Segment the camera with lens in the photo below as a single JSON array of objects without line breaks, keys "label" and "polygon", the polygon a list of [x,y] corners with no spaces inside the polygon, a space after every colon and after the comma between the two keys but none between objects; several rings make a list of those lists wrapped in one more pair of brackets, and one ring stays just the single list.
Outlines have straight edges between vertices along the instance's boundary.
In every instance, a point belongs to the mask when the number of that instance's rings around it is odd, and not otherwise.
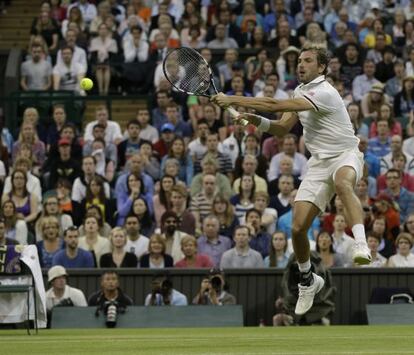
[{"label": "camera with lens", "polygon": [[104,313],[106,317],[106,325],[108,328],[112,328],[116,326],[118,310],[118,302],[114,301],[106,301],[104,305]]}]

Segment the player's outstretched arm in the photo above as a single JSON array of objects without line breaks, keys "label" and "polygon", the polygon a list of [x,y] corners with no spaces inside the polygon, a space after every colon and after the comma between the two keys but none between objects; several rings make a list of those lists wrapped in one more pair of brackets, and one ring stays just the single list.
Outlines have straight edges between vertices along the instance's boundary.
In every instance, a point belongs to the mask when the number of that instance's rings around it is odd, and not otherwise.
[{"label": "player's outstretched arm", "polygon": [[211,98],[211,102],[212,101],[222,107],[226,107],[232,105],[237,106],[241,106],[254,109],[258,111],[265,112],[297,112],[301,111],[314,110],[314,107],[311,102],[304,98],[296,98],[292,99],[280,100],[275,99],[266,97],[255,98],[251,97],[235,96],[226,95],[222,93],[219,93]]},{"label": "player's outstretched arm", "polygon": [[245,113],[240,113],[236,120],[245,120],[259,128],[258,129],[279,137],[283,137],[285,135],[291,130],[298,120],[298,115],[294,112],[285,112],[280,120],[269,120],[261,116],[255,114]]}]

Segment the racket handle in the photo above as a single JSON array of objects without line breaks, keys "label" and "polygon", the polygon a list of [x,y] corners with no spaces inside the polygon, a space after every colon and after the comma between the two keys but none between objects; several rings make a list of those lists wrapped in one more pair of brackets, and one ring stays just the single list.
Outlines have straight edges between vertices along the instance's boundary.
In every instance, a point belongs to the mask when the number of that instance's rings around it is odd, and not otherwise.
[{"label": "racket handle", "polygon": [[[230,106],[226,108],[226,109],[232,117],[233,119],[237,119],[239,115],[239,113],[232,107]],[[246,126],[250,123],[242,118],[239,122],[242,126]]]}]

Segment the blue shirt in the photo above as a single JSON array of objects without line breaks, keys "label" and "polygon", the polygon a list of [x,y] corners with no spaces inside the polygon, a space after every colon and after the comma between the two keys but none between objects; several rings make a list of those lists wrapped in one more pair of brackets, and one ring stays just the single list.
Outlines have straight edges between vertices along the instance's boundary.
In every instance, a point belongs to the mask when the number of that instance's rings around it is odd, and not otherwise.
[{"label": "blue shirt", "polygon": [[[289,259],[289,255],[286,253],[285,253],[282,260],[277,260],[277,264],[276,268],[285,268],[287,265]],[[264,259],[264,263],[265,267],[270,267],[270,257],[268,256]]]},{"label": "blue shirt", "polygon": [[231,248],[232,242],[230,238],[223,236],[219,235],[217,243],[212,243],[208,241],[207,237],[203,235],[198,238],[197,241],[198,249],[198,253],[208,255],[214,263],[214,267],[219,267],[221,258],[223,253]]},{"label": "blue shirt", "polygon": [[372,153],[374,155],[379,158],[381,158],[389,153],[390,153],[390,145],[391,139],[389,136],[386,143],[385,144],[380,142],[377,136],[373,138],[369,139],[368,144],[368,152]]},{"label": "blue shirt", "polygon": [[251,237],[249,244],[250,247],[255,250],[259,252],[262,256],[264,259],[269,253],[269,249],[271,240],[271,236],[268,233],[264,232],[259,232],[255,237]]},{"label": "blue shirt", "polygon": [[[128,197],[130,195],[128,191],[127,183],[130,172],[126,172],[128,173],[124,173],[118,177],[115,188],[115,193],[118,200],[119,197],[125,201]],[[142,172],[140,176],[143,182],[145,199],[147,202],[152,200],[154,193],[154,184],[153,180],[150,176]],[[152,212],[152,205],[148,207]]]},{"label": "blue shirt", "polygon": [[368,175],[373,177],[376,178],[380,175],[380,160],[377,156],[372,153],[368,151],[367,150],[364,154],[364,160],[368,167]]},{"label": "blue shirt", "polygon": [[[171,293],[170,300],[171,298],[170,305],[173,306],[184,306],[188,305],[187,297],[183,294],[174,289],[173,288]],[[161,294],[157,293],[156,296],[155,305],[157,306],[161,306],[165,305],[163,301],[163,296],[162,298]],[[145,300],[145,306],[149,306],[150,304],[151,296],[153,295],[149,294],[148,294]]]},{"label": "blue shirt", "polygon": [[54,255],[52,263],[53,266],[60,265],[66,268],[94,268],[94,261],[92,253],[88,251],[78,248],[76,257],[72,259],[67,256],[65,248]]},{"label": "blue shirt", "polygon": [[399,205],[400,209],[400,222],[403,224],[410,213],[414,212],[414,193],[409,191],[403,187],[401,187],[400,189],[400,193],[398,196],[394,196],[387,188],[385,191],[388,195],[392,197],[395,202]]},{"label": "blue shirt", "polygon": [[[292,228],[293,214],[292,209],[291,209],[280,217],[278,220],[277,225],[277,230],[279,230],[283,232],[287,235],[288,239],[291,239],[292,235]],[[311,226],[308,231],[307,235],[309,240],[314,240],[314,236],[320,229],[320,222],[318,217],[316,217],[313,221]]]}]

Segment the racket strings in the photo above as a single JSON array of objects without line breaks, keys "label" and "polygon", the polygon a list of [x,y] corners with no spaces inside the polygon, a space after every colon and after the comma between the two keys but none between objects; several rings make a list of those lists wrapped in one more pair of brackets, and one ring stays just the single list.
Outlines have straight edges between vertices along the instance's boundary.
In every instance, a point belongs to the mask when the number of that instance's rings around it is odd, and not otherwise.
[{"label": "racket strings", "polygon": [[204,94],[209,89],[210,83],[210,71],[208,66],[202,57],[198,53],[191,49],[185,48],[179,48],[170,53],[165,60],[164,65],[164,71],[167,78],[171,83],[173,85],[180,90],[190,93],[196,94]]}]

